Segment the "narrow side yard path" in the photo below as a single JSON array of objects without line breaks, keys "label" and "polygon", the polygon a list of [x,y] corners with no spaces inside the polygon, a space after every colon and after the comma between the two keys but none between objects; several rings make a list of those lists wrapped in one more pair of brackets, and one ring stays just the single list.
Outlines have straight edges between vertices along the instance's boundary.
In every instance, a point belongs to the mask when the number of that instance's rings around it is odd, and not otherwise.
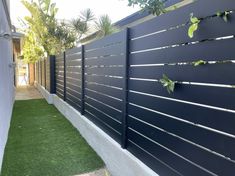
[{"label": "narrow side yard path", "polygon": [[36,100],[21,100],[15,102],[9,137],[6,148],[1,176],[72,176],[96,170],[105,167],[103,162],[81,136],[78,132],[59,112],[53,105],[48,105],[44,99],[38,99]]},{"label": "narrow side yard path", "polygon": [[38,90],[33,86],[23,86],[21,87],[17,87],[16,90],[16,95],[15,99],[18,100],[24,100],[37,99],[41,99],[42,97]]}]

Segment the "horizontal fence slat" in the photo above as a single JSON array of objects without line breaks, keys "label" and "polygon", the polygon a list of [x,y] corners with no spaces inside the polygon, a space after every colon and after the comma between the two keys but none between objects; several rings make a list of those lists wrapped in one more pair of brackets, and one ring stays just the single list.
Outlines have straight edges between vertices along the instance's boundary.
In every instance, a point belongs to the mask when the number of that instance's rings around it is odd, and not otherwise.
[{"label": "horizontal fence slat", "polygon": [[63,83],[64,82],[63,75],[57,75],[56,78],[56,82],[61,83]]},{"label": "horizontal fence slat", "polygon": [[128,135],[129,139],[135,143],[136,143],[142,148],[150,153],[154,156],[167,164],[183,175],[202,176],[211,176],[211,174],[201,169],[200,169],[194,165],[190,164],[190,163],[179,156],[176,155],[172,153],[165,148],[164,148],[161,146],[156,144],[140,135],[131,130],[128,130]]},{"label": "horizontal fence slat", "polygon": [[78,60],[66,60],[66,65],[67,67],[76,66],[81,66],[81,59],[76,59]]},{"label": "horizontal fence slat", "polygon": [[55,61],[56,65],[63,64],[64,63],[64,59],[63,58],[59,59],[57,57]]},{"label": "horizontal fence slat", "polygon": [[123,87],[122,82],[123,84],[123,79],[110,77],[105,76],[89,75],[85,75],[85,80],[89,82],[95,82],[101,84],[110,85],[108,86],[113,86],[121,88]]},{"label": "horizontal fence slat", "polygon": [[[147,97],[148,100],[152,100],[149,102],[141,102],[141,104],[138,104],[139,100],[146,98],[145,96],[146,95],[141,95],[130,93],[130,101],[141,106],[143,106],[149,108],[154,108],[154,110],[165,114],[169,114],[171,116],[178,117],[178,118],[192,123],[193,124],[197,124],[233,135],[235,136],[235,129],[233,124],[235,123],[234,113],[233,113],[222,111],[211,109],[205,107],[201,107],[189,104],[185,104],[177,102],[161,99],[149,97]],[[129,105],[130,109],[129,112],[133,115],[140,113],[143,117],[146,113],[149,117],[153,117],[156,116],[156,113],[141,109],[136,107],[132,105]],[[147,103],[153,103],[156,105],[154,106],[149,106],[149,104]],[[138,101],[135,101],[134,97],[136,97]]]},{"label": "horizontal fence slat", "polygon": [[118,100],[102,95],[96,92],[94,92],[85,88],[85,95],[87,95],[87,96],[97,100],[110,106],[119,110],[122,110],[122,102]]},{"label": "horizontal fence slat", "polygon": [[70,71],[66,72],[66,79],[67,77],[81,80],[81,76],[80,72],[68,72]]},{"label": "horizontal fence slat", "polygon": [[56,68],[61,68],[61,70],[64,66],[64,62],[62,61],[60,62],[56,61]]},{"label": "horizontal fence slat", "polygon": [[56,79],[61,79],[62,81],[64,77],[64,73],[56,73]]},{"label": "horizontal fence slat", "polygon": [[63,99],[64,95],[63,97],[63,92],[62,92],[57,89],[56,91],[56,95],[60,98]]},{"label": "horizontal fence slat", "polygon": [[113,87],[108,87],[103,85],[99,85],[91,82],[86,82],[85,84],[85,88],[86,87],[93,90],[103,93],[116,98],[122,99],[123,94],[122,90],[111,88]]},{"label": "horizontal fence slat", "polygon": [[81,92],[81,86],[77,84],[73,84],[72,82],[68,81],[66,83],[66,87],[67,87],[75,91],[80,92]]},{"label": "horizontal fence slat", "polygon": [[78,99],[79,99],[80,102],[81,100],[81,94],[80,93],[75,91],[76,90],[70,89],[67,87],[66,89],[66,93],[67,93]]},{"label": "horizontal fence slat", "polygon": [[66,90],[66,101],[67,99],[67,98],[76,103],[77,105],[78,103],[81,107],[81,100],[79,96],[75,96],[74,93],[68,90]]},{"label": "horizontal fence slat", "polygon": [[105,113],[112,117],[120,122],[121,122],[122,115],[121,112],[119,112],[113,109],[108,106],[106,106],[101,103],[90,98],[85,98],[85,102],[86,102],[91,105]]},{"label": "horizontal fence slat", "polygon": [[63,76],[64,75],[64,71],[61,69],[65,69],[63,68],[56,68],[56,72],[55,70],[56,76]]},{"label": "horizontal fence slat", "polygon": [[72,101],[68,98],[67,100],[66,98],[66,102],[77,110],[80,110],[80,105],[79,105],[76,103]]},{"label": "horizontal fence slat", "polygon": [[75,85],[81,86],[81,79],[80,78],[72,77],[66,77],[66,82],[68,82]]},{"label": "horizontal fence slat", "polygon": [[61,53],[60,54],[56,56],[56,60],[63,60],[64,54],[63,52]]},{"label": "horizontal fence slat", "polygon": [[60,78],[57,78],[56,80],[56,84],[59,84],[63,85],[64,84],[64,80]]},{"label": "horizontal fence slat", "polygon": [[157,174],[161,175],[172,176],[182,176],[182,174],[181,174],[176,171],[175,171],[163,162],[157,158],[152,155],[152,154],[147,152],[139,146],[130,141],[128,141],[128,143],[127,150],[131,152],[134,156],[138,158],[147,165],[151,168],[157,172]]},{"label": "horizontal fence slat", "polygon": [[113,56],[101,57],[94,59],[85,59],[85,64],[86,66],[90,65],[88,66],[97,65],[103,65],[107,66],[112,65],[123,65],[123,64],[125,57],[124,55],[119,55],[117,56]]},{"label": "horizontal fence slat", "polygon": [[81,52],[82,51],[81,47],[74,47],[74,48],[66,50],[66,55],[69,55]]},{"label": "horizontal fence slat", "polygon": [[117,142],[120,143],[121,139],[121,138],[120,134],[115,131],[110,127],[109,127],[107,123],[101,120],[94,114],[93,114],[86,109],[85,108],[85,113],[86,117],[92,121],[103,130],[111,137]]},{"label": "horizontal fence slat", "polygon": [[69,63],[77,62],[80,63],[81,61],[81,53],[76,53],[78,54],[66,55],[66,64]]},{"label": "horizontal fence slat", "polygon": [[[235,58],[235,54],[234,50],[235,40],[234,38],[230,39],[214,41],[207,41],[199,43],[192,45],[187,45],[176,47],[157,50],[143,52],[141,53],[134,53],[130,54],[130,65],[149,64],[173,63],[186,62],[194,62],[198,60],[211,61],[221,61],[231,59],[231,60]],[[207,51],[205,52],[198,52],[200,51]]]},{"label": "horizontal fence slat", "polygon": [[222,64],[209,64],[197,66],[189,65],[176,65],[154,66],[134,67],[130,67],[129,74],[130,77],[135,78],[154,79],[159,80],[163,77],[163,73],[164,74],[172,80],[180,82],[184,81],[186,82],[190,82],[209,83],[220,84],[235,85],[235,77],[233,76],[235,73],[235,63],[226,63]]},{"label": "horizontal fence slat", "polygon": [[92,113],[93,114],[94,114],[102,121],[106,123],[115,130],[120,133],[121,131],[121,123],[118,122],[114,120],[108,116],[101,112],[97,110],[93,107],[87,103],[85,105],[85,109]]},{"label": "horizontal fence slat", "polygon": [[[195,33],[193,38],[189,38],[188,33],[189,25],[188,25],[164,32],[149,36],[142,38],[136,40],[130,41],[130,50],[131,52],[136,51],[149,49],[161,47],[187,43],[192,42],[199,41],[207,39],[214,39],[219,37],[223,37],[233,35],[235,34],[233,27],[235,23],[234,21],[226,23],[220,18],[222,17],[215,17],[211,19],[204,20],[200,23],[198,29]],[[232,19],[235,19],[235,14],[231,14],[233,15],[230,15]]]},{"label": "horizontal fence slat", "polygon": [[124,49],[125,49],[123,44],[121,43],[119,44],[113,45],[108,47],[102,48],[95,50],[85,52],[85,58],[90,58],[103,56],[118,55],[122,54],[124,53]]},{"label": "horizontal fence slat", "polygon": [[93,68],[85,68],[85,73],[90,74],[104,75],[119,76],[123,76],[124,74],[124,67],[95,67]]},{"label": "horizontal fence slat", "polygon": [[182,100],[197,103],[202,104],[224,108],[228,109],[235,110],[235,102],[233,101],[235,98],[235,90],[234,88],[212,87],[206,86],[190,85],[186,84],[182,85],[182,84],[177,86],[176,84],[176,87],[173,93],[169,94],[165,88],[158,82],[140,81],[134,80],[130,80],[129,83],[129,89],[135,91],[151,94],[164,97]]},{"label": "horizontal fence slat", "polygon": [[103,47],[118,43],[118,42],[122,42],[123,41],[124,33],[125,35],[124,31],[123,31],[116,33],[105,37],[99,40],[97,40],[93,42],[86,45],[85,46],[85,50],[89,50],[99,48],[103,48]]},{"label": "horizontal fence slat", "polygon": [[[193,13],[195,17],[202,18],[216,14],[218,12],[223,12],[228,10],[228,9],[232,10],[235,5],[235,1],[231,0],[223,0],[222,4],[220,0],[202,0],[204,1],[198,0],[200,1],[195,1],[195,2],[180,8],[164,14],[140,24],[131,28],[130,33],[130,39],[134,38],[158,31],[160,31],[183,24],[187,23],[188,22],[190,18],[190,14]],[[213,3],[213,5],[210,4]],[[206,6],[206,11],[205,9]]]},{"label": "horizontal fence slat", "polygon": [[70,72],[79,73],[81,74],[81,68],[79,67],[66,67],[66,72]]},{"label": "horizontal fence slat", "polygon": [[[133,118],[129,117],[128,120],[129,127],[135,130],[145,136],[164,146],[180,155],[201,166],[218,175],[229,175],[229,173],[234,173],[235,171],[235,164],[232,162],[220,156],[214,154],[201,148],[197,147],[197,146],[183,140],[161,130],[163,129],[159,128],[156,128],[152,126],[150,126],[153,125],[158,127],[160,126],[158,122],[158,120],[154,121],[155,118],[150,118],[149,116],[145,116],[140,119],[146,121],[147,118],[149,120],[147,121],[152,125],[147,124]],[[156,118],[158,118],[157,115]],[[185,175],[187,175],[186,172]],[[219,165],[220,167],[217,166]]]},{"label": "horizontal fence slat", "polygon": [[67,92],[66,93],[66,102],[68,98],[71,102],[72,101],[80,106],[81,106],[81,99],[80,101],[79,97],[75,97],[72,93],[71,95],[69,91]]},{"label": "horizontal fence slat", "polygon": [[62,88],[58,85],[56,85],[56,94],[57,92],[63,95],[64,93],[63,88]]},{"label": "horizontal fence slat", "polygon": [[[142,112],[145,113],[145,117],[153,118],[158,121],[160,127],[166,130],[182,137],[217,152],[223,155],[232,159],[235,159],[235,154],[234,149],[235,142],[234,138],[226,135],[223,135],[207,129],[198,127],[196,124],[188,123],[180,121],[181,118],[180,113],[178,117],[172,116],[172,112],[170,112],[174,110],[170,110],[162,115],[161,108],[163,106],[170,106],[167,104],[162,105],[158,103],[157,98],[130,93],[129,98],[130,102],[150,109],[155,110],[161,113],[154,113],[151,111],[146,110],[142,110],[142,108],[138,108],[137,107],[138,111],[134,112],[134,108],[132,111],[132,107],[129,107],[129,111],[131,115],[136,116]],[[176,109],[180,112],[187,111],[184,109]],[[169,108],[167,109],[173,109],[177,107],[178,106]],[[197,115],[200,116],[200,110]],[[187,106],[183,107],[186,108]],[[155,118],[154,117],[159,117]]]}]

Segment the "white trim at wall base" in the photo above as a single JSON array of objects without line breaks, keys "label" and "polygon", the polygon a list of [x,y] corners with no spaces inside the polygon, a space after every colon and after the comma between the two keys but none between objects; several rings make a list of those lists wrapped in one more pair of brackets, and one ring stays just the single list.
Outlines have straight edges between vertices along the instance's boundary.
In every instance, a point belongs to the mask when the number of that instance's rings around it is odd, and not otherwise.
[{"label": "white trim at wall base", "polygon": [[105,163],[112,176],[159,176],[155,172],[148,167],[142,162],[129,152],[126,150],[122,149],[120,145],[104,132],[92,122],[90,120],[83,116],[76,110],[57,96],[50,94],[43,88],[39,85],[35,84],[37,88],[42,94],[45,99],[49,102],[53,104],[72,124],[80,133],[84,137],[88,143],[97,153],[101,157]]}]

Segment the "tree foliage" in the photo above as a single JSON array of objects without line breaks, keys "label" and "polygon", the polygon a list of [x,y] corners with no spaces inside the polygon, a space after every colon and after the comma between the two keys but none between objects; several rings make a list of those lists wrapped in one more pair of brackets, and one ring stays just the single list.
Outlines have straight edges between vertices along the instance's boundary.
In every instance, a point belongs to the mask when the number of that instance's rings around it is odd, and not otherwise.
[{"label": "tree foliage", "polygon": [[26,62],[34,62],[43,57],[50,55],[55,55],[60,53],[70,48],[74,47],[76,42],[79,43],[82,37],[89,33],[95,28],[98,30],[97,34],[94,38],[100,38],[107,35],[111,34],[117,31],[117,29],[113,27],[112,23],[108,15],[103,15],[96,22],[93,12],[89,9],[83,10],[77,18],[67,22],[57,20],[56,17],[58,10],[55,3],[52,3],[51,0],[22,0],[23,5],[25,6],[30,13],[30,16],[26,16],[25,19],[27,28],[24,32],[26,33],[24,43],[23,50],[23,54]]},{"label": "tree foliage", "polygon": [[109,35],[118,31],[118,29],[117,28],[113,26],[112,22],[108,15],[103,15],[99,17],[98,21],[96,21],[96,28],[98,32],[97,31],[97,36],[95,37],[100,38],[101,38],[105,36]]},{"label": "tree foliage", "polygon": [[28,31],[25,36],[23,42],[24,43],[23,46],[23,51],[24,61],[27,63],[33,63],[37,60],[39,59],[37,58],[42,58],[44,55],[44,51],[43,49],[38,42],[37,42],[33,32],[32,31]]},{"label": "tree foliage", "polygon": [[74,33],[75,33],[77,42],[80,41],[81,38],[90,30],[91,22],[95,19],[94,16],[93,12],[89,9],[85,9],[87,10],[82,11],[78,18],[73,19],[71,22],[71,26]]},{"label": "tree foliage", "polygon": [[165,12],[164,6],[164,3],[168,1],[169,0],[128,0],[129,6],[133,6],[138,5],[141,9],[149,11],[150,13],[155,15],[159,15]]},{"label": "tree foliage", "polygon": [[[31,56],[30,52],[24,51],[30,44],[32,49],[39,48],[44,52],[44,56],[57,54],[65,49],[70,48],[74,46],[75,38],[74,34],[71,31],[66,25],[65,23],[61,23],[56,20],[56,15],[58,11],[55,3],[51,3],[51,0],[38,0],[37,2],[33,1],[22,0],[23,5],[25,6],[30,13],[30,16],[26,16],[25,18],[28,28],[25,32],[26,32],[26,37],[25,42],[28,46],[23,48],[24,58],[33,58],[27,60],[36,60],[42,58],[41,51],[37,58],[32,54]],[[36,50],[31,53],[38,53]],[[33,46],[35,43],[37,47]]]}]

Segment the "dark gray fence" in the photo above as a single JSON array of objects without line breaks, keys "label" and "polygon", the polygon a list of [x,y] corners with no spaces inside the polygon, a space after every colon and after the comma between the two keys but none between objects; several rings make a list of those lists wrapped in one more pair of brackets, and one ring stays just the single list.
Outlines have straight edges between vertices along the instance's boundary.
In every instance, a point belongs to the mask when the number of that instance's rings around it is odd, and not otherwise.
[{"label": "dark gray fence", "polygon": [[126,54],[125,56],[126,48],[126,41],[125,39],[126,35],[126,31],[123,31],[84,46],[85,50],[84,52],[85,70],[85,81],[84,85],[85,91],[85,112],[90,119],[94,121],[98,124],[112,136],[117,142],[121,143],[122,130],[123,108],[124,94],[123,94],[125,78],[125,68]]},{"label": "dark gray fence", "polygon": [[61,98],[65,100],[66,93],[65,92],[65,79],[64,70],[65,66],[64,68],[65,61],[64,63],[65,58],[64,57],[64,53],[60,54],[62,55],[57,56],[56,61],[56,65],[55,63],[56,67],[55,71],[56,79],[56,94]]},{"label": "dark gray fence", "polygon": [[56,85],[55,62],[55,56],[51,56],[45,59],[41,59],[37,62],[35,64],[35,81],[43,87],[49,92],[51,93],[55,93],[56,91]]},{"label": "dark gray fence", "polygon": [[66,101],[72,106],[76,109],[79,110],[81,109],[81,79],[82,71],[81,67],[82,53],[82,48],[75,48],[66,52],[65,59],[66,57]]},{"label": "dark gray fence", "polygon": [[[234,175],[235,171],[235,86],[235,51],[235,17],[234,12],[235,0],[200,0],[191,4],[110,36],[81,47],[72,49],[56,57],[56,94],[99,126],[120,144],[159,174],[168,176],[172,175],[209,176],[215,175],[228,176]],[[199,28],[192,39],[188,37],[187,33],[189,26],[189,18],[190,12],[200,19]],[[170,79],[176,82],[175,92],[169,94],[160,82],[163,74],[167,75]],[[224,11],[229,13],[227,23],[215,13]],[[206,64],[194,66],[194,62],[202,59]]]}]

